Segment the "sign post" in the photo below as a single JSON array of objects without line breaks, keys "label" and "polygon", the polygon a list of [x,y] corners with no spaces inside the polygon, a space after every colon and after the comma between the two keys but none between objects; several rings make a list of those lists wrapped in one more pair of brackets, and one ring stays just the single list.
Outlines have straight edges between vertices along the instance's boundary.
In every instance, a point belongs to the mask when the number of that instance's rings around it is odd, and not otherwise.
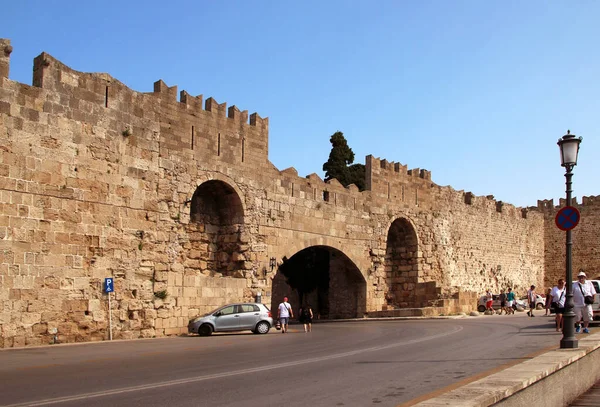
[{"label": "sign post", "polygon": [[111,295],[110,293],[114,291],[114,282],[113,278],[105,278],[104,285],[104,291],[107,293],[108,297],[109,319],[109,340],[112,340],[112,314],[111,299]]}]

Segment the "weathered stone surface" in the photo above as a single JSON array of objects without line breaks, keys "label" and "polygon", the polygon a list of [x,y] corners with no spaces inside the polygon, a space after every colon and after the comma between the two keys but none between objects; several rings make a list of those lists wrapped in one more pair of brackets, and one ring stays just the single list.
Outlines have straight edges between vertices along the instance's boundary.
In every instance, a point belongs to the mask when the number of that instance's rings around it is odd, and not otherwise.
[{"label": "weathered stone surface", "polygon": [[[410,313],[434,315],[473,311],[482,292],[509,287],[522,294],[530,284],[549,285],[563,272],[564,236],[552,225],[556,209],[551,201],[539,201],[537,208],[521,208],[432,183],[431,172],[369,156],[365,158],[367,191],[344,187],[334,179],[326,183],[316,174],[302,178],[295,170],[278,171],[268,159],[268,119],[221,104],[182,92],[178,102],[176,88],[157,81],[153,93],[137,93],[106,74],[78,73],[46,53],[35,58],[33,87],[8,80],[9,55],[0,56],[0,247],[0,346],[8,347],[51,342],[55,334],[61,343],[108,338],[108,296],[103,291],[104,278],[113,277],[115,293],[111,294],[114,338],[151,337],[185,333],[189,318],[233,301],[252,301],[260,290],[262,301],[274,308],[286,293],[297,310],[300,301],[278,269],[284,261],[309,248],[326,248],[330,267],[325,299],[315,291],[304,298],[321,307],[321,317],[346,318],[381,312],[391,316],[413,307],[428,309]],[[587,196],[579,206],[583,219],[574,232],[574,269],[598,270],[599,199]],[[10,46],[8,40],[0,40],[0,46]]]}]

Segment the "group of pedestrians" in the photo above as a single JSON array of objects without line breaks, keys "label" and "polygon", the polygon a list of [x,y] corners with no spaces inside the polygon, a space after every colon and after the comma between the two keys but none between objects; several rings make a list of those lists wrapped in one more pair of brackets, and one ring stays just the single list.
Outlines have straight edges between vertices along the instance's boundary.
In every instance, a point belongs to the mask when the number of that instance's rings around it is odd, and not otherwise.
[{"label": "group of pedestrians", "polygon": [[[288,332],[288,327],[290,318],[294,318],[293,310],[291,305],[288,301],[288,297],[284,297],[283,302],[279,304],[278,309],[278,320],[281,326],[282,333]],[[299,317],[298,319],[301,324],[303,324],[304,332],[311,332],[312,328],[313,312],[310,304],[306,304],[299,309]]]},{"label": "group of pedestrians", "polygon": [[[587,280],[587,276],[584,270],[580,270],[577,276],[577,281],[572,282],[573,310],[575,314],[576,328],[576,333],[589,333],[589,324],[593,319],[593,306],[595,295],[598,294],[592,282]],[[546,315],[550,315],[553,310],[555,314],[555,323],[557,332],[562,332],[564,322],[563,317],[565,308],[566,296],[566,283],[562,278],[557,281],[557,285],[550,289],[546,293]],[[497,314],[514,314],[515,307],[515,295],[511,287],[506,294],[503,289],[497,299],[500,301],[500,309]],[[537,297],[535,285],[531,285],[527,292],[528,307],[527,316],[534,317],[534,310],[536,309]],[[489,288],[486,293],[486,311],[494,312],[493,305],[493,296]]]},{"label": "group of pedestrians", "polygon": [[[509,288],[507,293],[503,288],[497,299],[500,301],[500,308],[498,314],[502,314],[503,312],[508,315],[510,314],[514,314],[515,308],[515,295],[511,288]],[[488,289],[486,293],[486,311],[491,311],[489,312],[494,313],[493,304],[493,296],[492,292]]]},{"label": "group of pedestrians", "polygon": [[[577,276],[577,281],[572,283],[573,306],[573,310],[575,314],[576,333],[583,331],[583,333],[589,333],[589,323],[593,318],[593,305],[595,296],[597,293],[593,283],[587,279],[586,273],[581,269]],[[551,307],[555,311],[556,331],[562,331],[564,323],[563,317],[565,308],[566,296],[566,285],[563,279],[559,279],[557,285],[551,289],[551,302],[549,306],[547,302],[547,309]]]},{"label": "group of pedestrians", "polygon": [[[577,281],[572,283],[573,306],[573,310],[575,314],[576,328],[576,333],[581,332],[583,326],[583,333],[589,333],[589,323],[593,318],[593,308],[594,298],[597,293],[592,282],[588,280],[585,272],[581,269],[577,276]],[[563,328],[563,316],[565,311],[566,295],[566,283],[562,278],[557,281],[557,285],[550,289],[546,292],[545,315],[550,315],[552,311],[555,313],[555,323],[557,332],[561,332]],[[528,316],[534,317],[533,312],[536,306],[536,298],[535,287],[533,284],[527,292],[529,307]]]}]

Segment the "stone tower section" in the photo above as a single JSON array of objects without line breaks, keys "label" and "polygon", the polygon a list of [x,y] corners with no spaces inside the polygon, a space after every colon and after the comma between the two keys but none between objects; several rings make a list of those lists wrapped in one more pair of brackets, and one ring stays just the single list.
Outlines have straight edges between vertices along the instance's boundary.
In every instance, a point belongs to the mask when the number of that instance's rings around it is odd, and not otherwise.
[{"label": "stone tower section", "polygon": [[142,93],[134,91],[107,74],[93,74],[74,71],[45,52],[34,59],[33,85],[50,92],[54,92],[72,100],[73,109],[66,109],[49,101],[56,110],[51,113],[65,114],[69,117],[95,126],[108,127],[109,132],[126,137],[133,136],[142,148],[146,143],[155,144],[160,157],[168,157],[174,154],[199,161],[215,160],[230,165],[248,165],[254,168],[270,168],[268,161],[268,118],[261,118],[256,112],[250,115],[234,106],[227,109],[226,103],[218,103],[214,98],[207,98],[203,106],[203,95],[193,96],[183,90],[178,94],[176,86],[169,86],[161,80],[155,82],[152,93]]},{"label": "stone tower section", "polygon": [[0,39],[0,78],[8,78],[9,74],[10,56],[12,52],[12,47],[9,39]]},{"label": "stone tower section", "polygon": [[431,172],[429,171],[417,168],[408,170],[406,165],[381,159],[368,155],[366,158],[366,189],[371,191],[374,196],[399,203],[405,206],[422,206],[430,203]]}]

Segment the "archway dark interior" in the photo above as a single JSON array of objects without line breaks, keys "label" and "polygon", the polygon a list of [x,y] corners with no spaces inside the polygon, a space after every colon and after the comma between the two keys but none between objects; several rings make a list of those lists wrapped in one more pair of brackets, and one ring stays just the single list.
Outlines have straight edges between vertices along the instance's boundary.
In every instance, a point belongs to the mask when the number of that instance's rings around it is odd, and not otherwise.
[{"label": "archway dark interior", "polygon": [[408,220],[401,218],[395,220],[390,227],[388,234],[385,259],[385,264],[386,281],[388,289],[386,296],[387,305],[391,307],[398,307],[403,308],[416,306],[415,289],[418,282],[418,264],[417,260],[418,242],[415,230]]},{"label": "archway dark interior", "polygon": [[189,249],[185,265],[187,269],[193,269],[209,275],[221,274],[227,276],[244,277],[245,256],[241,249],[240,235],[243,229],[243,222],[244,216],[242,203],[239,196],[232,187],[221,181],[211,180],[200,185],[193,194],[190,207],[190,223],[188,227],[189,239]]},{"label": "archway dark interior", "polygon": [[272,300],[272,306],[275,312],[283,297],[287,295],[295,311],[303,304],[310,303],[316,316],[322,319],[333,319],[362,317],[366,311],[366,283],[360,271],[356,266],[345,254],[338,250],[327,246],[313,246],[300,251],[288,259],[284,258],[273,281]]}]

